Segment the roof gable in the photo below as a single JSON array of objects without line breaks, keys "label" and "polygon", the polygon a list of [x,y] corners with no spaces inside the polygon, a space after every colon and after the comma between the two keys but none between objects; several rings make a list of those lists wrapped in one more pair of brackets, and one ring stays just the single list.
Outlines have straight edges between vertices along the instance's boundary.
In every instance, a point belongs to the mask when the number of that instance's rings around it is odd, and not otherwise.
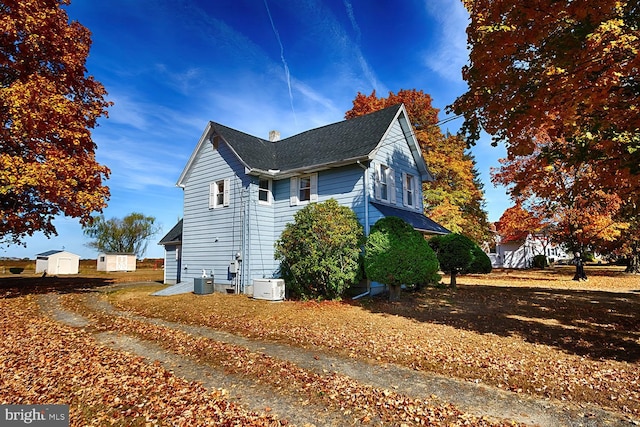
[{"label": "roof gable", "polygon": [[182,239],[183,219],[180,219],[176,225],[160,240],[158,244],[163,245],[181,243]]},{"label": "roof gable", "polygon": [[204,143],[226,143],[251,175],[267,175],[282,178],[296,174],[372,159],[377,148],[385,141],[385,137],[396,120],[400,120],[403,131],[422,176],[423,180],[430,180],[431,176],[423,159],[420,148],[407,118],[407,113],[402,103],[351,119],[342,121],[306,131],[275,142],[256,137],[214,122],[209,122],[178,181],[178,186],[182,186],[200,148]]}]

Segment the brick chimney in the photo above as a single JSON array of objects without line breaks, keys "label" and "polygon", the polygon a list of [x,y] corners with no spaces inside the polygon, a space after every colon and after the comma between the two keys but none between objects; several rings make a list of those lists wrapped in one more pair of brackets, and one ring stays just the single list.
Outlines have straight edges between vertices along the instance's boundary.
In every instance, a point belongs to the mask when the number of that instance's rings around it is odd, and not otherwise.
[{"label": "brick chimney", "polygon": [[280,139],[280,132],[276,130],[271,130],[269,133],[269,141],[274,142],[279,141]]}]

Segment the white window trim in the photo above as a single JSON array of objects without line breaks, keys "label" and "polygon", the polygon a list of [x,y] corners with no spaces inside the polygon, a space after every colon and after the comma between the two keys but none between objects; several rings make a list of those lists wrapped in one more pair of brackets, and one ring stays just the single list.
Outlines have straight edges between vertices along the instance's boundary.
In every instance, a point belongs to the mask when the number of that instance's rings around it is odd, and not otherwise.
[{"label": "white window trim", "polygon": [[[290,206],[304,205],[309,203],[318,201],[318,178],[317,173],[313,173],[315,174],[303,175],[298,177],[294,177],[290,178]],[[306,177],[310,178],[310,200],[301,201],[299,198],[300,188],[300,179]]]},{"label": "white window trim", "polygon": [[[396,204],[396,196],[395,175],[395,171],[390,167],[386,165],[378,162],[375,166],[374,177],[374,193],[376,200],[383,201],[392,204]],[[382,184],[381,180],[382,170],[383,167],[386,168],[385,173],[386,177],[387,193],[387,198],[382,198]]]},{"label": "white window trim", "polygon": [[[209,209],[216,209],[224,207],[228,207],[230,204],[230,177],[222,180],[218,180],[210,183],[209,192]],[[218,202],[218,184],[223,181],[223,202],[221,206]]]},{"label": "white window trim", "polygon": [[[272,187],[273,183],[272,179],[262,178],[261,177],[258,181],[258,203],[261,205],[272,205],[273,198],[272,191]],[[265,180],[268,182],[267,197],[267,201],[264,201],[260,199],[260,195],[262,190],[260,187],[260,181],[262,181]]]},{"label": "white window trim", "polygon": [[[419,210],[421,205],[421,201],[418,197],[422,197],[422,193],[421,182],[418,180],[416,175],[403,172],[402,171],[403,194],[403,206],[413,209]],[[409,190],[412,194],[412,204],[408,204],[408,196]],[[410,184],[406,181],[411,176],[411,182]]]}]

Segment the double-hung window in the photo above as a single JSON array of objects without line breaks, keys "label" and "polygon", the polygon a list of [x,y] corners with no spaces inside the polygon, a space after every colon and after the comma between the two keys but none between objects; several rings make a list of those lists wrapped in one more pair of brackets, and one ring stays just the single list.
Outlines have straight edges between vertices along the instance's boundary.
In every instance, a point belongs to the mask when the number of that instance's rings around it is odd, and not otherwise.
[{"label": "double-hung window", "polygon": [[297,177],[292,177],[290,180],[290,205],[293,206],[318,201],[317,186],[317,174],[310,174]]},{"label": "double-hung window", "polygon": [[418,194],[416,187],[417,179],[412,175],[404,172],[402,173],[403,187],[403,205],[407,207],[415,208],[418,206],[418,202],[417,198]]},{"label": "double-hung window", "polygon": [[383,164],[377,164],[375,168],[375,199],[394,204],[395,204],[395,178],[393,169]]},{"label": "double-hung window", "polygon": [[218,180],[210,184],[209,193],[209,208],[214,209],[229,206],[230,202],[230,179],[226,179]]},{"label": "double-hung window", "polygon": [[258,198],[259,204],[270,205],[272,200],[272,180],[264,178],[260,178],[259,182],[258,193]]}]

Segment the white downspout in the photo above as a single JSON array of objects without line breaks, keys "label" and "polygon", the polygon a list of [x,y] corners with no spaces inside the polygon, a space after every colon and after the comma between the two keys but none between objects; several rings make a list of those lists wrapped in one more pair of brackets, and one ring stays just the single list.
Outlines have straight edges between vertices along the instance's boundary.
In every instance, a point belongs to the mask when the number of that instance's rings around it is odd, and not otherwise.
[{"label": "white downspout", "polygon": [[[368,166],[363,165],[358,159],[357,163],[364,171],[363,175],[364,179],[363,184],[363,190],[364,212],[364,219],[365,225],[364,230],[366,239],[369,235],[370,230],[369,223],[369,195],[368,188],[369,190]],[[352,298],[354,300],[358,299],[362,297],[370,294],[370,282],[367,278],[367,290],[363,293]]]}]

